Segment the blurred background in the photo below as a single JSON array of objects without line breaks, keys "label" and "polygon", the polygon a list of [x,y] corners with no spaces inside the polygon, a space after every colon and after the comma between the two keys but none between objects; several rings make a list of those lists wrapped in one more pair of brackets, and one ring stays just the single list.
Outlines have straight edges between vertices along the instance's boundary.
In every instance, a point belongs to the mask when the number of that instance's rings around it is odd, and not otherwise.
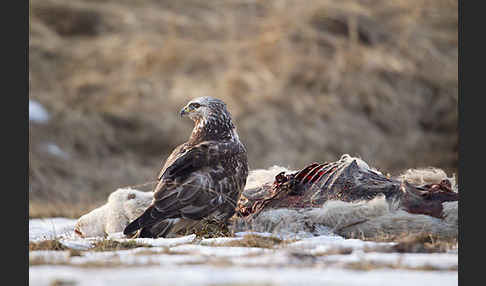
[{"label": "blurred background", "polygon": [[[193,126],[191,121],[179,119],[178,112],[190,99],[201,96],[214,96],[226,102],[237,126],[242,141],[248,149],[250,169],[267,168],[276,164],[297,170],[312,162],[335,161],[344,153],[360,157],[378,170],[395,176],[406,169],[432,166],[442,168],[450,175],[457,174],[458,150],[458,2],[448,0],[343,0],[339,1],[255,0],[212,1],[196,0],[30,0],[29,81],[29,217],[56,216],[76,217],[104,203],[109,193],[120,187],[153,181],[171,150],[188,138]],[[138,188],[148,191],[154,186],[149,184]]]}]

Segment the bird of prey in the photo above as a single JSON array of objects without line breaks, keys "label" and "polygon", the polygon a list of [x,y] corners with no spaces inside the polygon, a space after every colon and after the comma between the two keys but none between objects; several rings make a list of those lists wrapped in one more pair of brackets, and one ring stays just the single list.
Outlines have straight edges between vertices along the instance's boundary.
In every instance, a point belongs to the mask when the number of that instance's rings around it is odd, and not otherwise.
[{"label": "bird of prey", "polygon": [[244,146],[240,141],[235,126],[224,102],[218,99],[210,97],[200,97],[189,102],[180,112],[180,117],[188,117],[196,123],[188,141],[176,147],[166,161],[159,174],[157,184],[154,190],[154,197],[151,204],[142,215],[137,218],[124,229],[124,235],[130,235],[135,233],[139,237],[166,237],[170,234],[197,225],[202,221],[207,220],[225,223],[234,215],[237,202],[245,186],[248,174],[247,152]]}]

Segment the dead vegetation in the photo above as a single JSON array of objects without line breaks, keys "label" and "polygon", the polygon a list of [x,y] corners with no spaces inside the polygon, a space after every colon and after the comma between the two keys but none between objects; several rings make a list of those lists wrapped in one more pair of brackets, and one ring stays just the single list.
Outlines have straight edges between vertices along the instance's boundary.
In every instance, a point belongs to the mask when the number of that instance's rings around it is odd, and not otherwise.
[{"label": "dead vegetation", "polygon": [[227,237],[233,237],[234,235],[233,231],[228,228],[228,225],[216,222],[210,221],[203,221],[201,225],[195,228],[191,228],[182,230],[180,234],[185,235],[195,234],[199,238],[206,238]]},{"label": "dead vegetation", "polygon": [[337,255],[347,255],[352,254],[353,250],[352,248],[348,247],[334,247],[336,248],[332,248],[324,252],[319,253],[318,256]]},{"label": "dead vegetation", "polygon": [[[402,0],[398,1],[375,0],[317,1],[202,1],[196,0],[154,1],[31,0],[29,51],[29,98],[39,101],[51,114],[48,124],[31,123],[29,130],[29,199],[32,204],[28,214],[35,216],[59,215],[76,216],[90,205],[102,203],[108,194],[119,187],[154,181],[161,163],[175,146],[187,139],[192,123],[178,119],[176,111],[192,97],[208,95],[223,99],[228,105],[237,124],[241,139],[249,151],[251,169],[278,165],[299,168],[313,161],[323,162],[335,160],[343,153],[360,156],[372,165],[391,173],[414,167],[434,166],[457,174],[458,12],[457,1]],[[45,150],[48,143],[56,144],[68,155],[64,159]],[[56,207],[65,203],[69,207]]]},{"label": "dead vegetation", "polygon": [[456,271],[458,270],[457,266],[453,266],[445,269],[444,268],[426,264],[419,266],[413,266],[403,265],[400,263],[391,264],[389,263],[378,263],[370,261],[358,261],[356,262],[352,262],[343,264],[344,268],[353,270],[362,271],[370,271],[378,269],[385,269],[383,268],[393,269],[423,271]]},{"label": "dead vegetation", "polygon": [[75,281],[60,279],[55,279],[48,285],[53,286],[75,286],[76,284],[76,282]]},{"label": "dead vegetation", "polygon": [[[124,250],[142,247],[151,247],[151,245],[147,244],[140,243],[132,240],[124,241],[119,241],[108,239],[104,239],[95,242],[92,247],[89,248],[89,251],[109,251]],[[69,250],[71,256],[81,256],[82,252],[68,247],[62,244],[59,240],[55,239],[56,240],[49,240],[33,241],[29,242],[29,251],[46,250],[62,251]]]},{"label": "dead vegetation", "polygon": [[422,234],[420,235],[407,235],[403,237],[398,240],[398,244],[393,247],[393,251],[401,253],[425,253],[442,252],[446,252],[457,247],[458,243],[458,238],[451,239],[447,239],[439,238],[429,234]]},{"label": "dead vegetation", "polygon": [[29,242],[29,251],[44,250],[59,250],[63,251],[68,249],[70,248],[68,248],[62,244],[61,244],[59,240],[41,240],[43,241],[33,242]]},{"label": "dead vegetation", "polygon": [[398,243],[392,246],[364,248],[364,252],[387,252],[410,253],[444,253],[458,248],[458,238],[440,237],[436,235],[426,233],[414,234],[405,233],[400,235],[379,235],[371,239],[362,238],[364,240],[382,242],[394,242]]},{"label": "dead vegetation", "polygon": [[99,203],[95,203],[90,200],[86,201],[83,203],[78,201],[78,202],[55,200],[47,202],[46,201],[38,200],[32,199],[34,200],[29,200],[29,218],[59,217],[74,218],[78,218],[96,208],[99,207]]},{"label": "dead vegetation", "polygon": [[[82,252],[78,250],[69,248],[64,245],[58,240],[54,239],[55,240],[45,240],[34,242],[29,241],[29,251],[47,250],[54,251],[68,251],[68,253],[69,257],[78,256],[82,256]],[[32,263],[37,263],[35,258]],[[30,262],[30,257],[29,260]]]},{"label": "dead vegetation", "polygon": [[133,240],[123,241],[118,241],[109,239],[105,239],[96,242],[93,247],[88,250],[93,251],[111,251],[124,250],[142,247],[151,247],[151,245],[147,244],[139,243]]},{"label": "dead vegetation", "polygon": [[256,235],[248,234],[243,236],[244,237],[240,240],[234,240],[223,243],[218,245],[218,246],[241,247],[248,247],[267,248],[271,249],[283,243],[284,241],[278,238],[271,236],[272,237],[267,237]]}]

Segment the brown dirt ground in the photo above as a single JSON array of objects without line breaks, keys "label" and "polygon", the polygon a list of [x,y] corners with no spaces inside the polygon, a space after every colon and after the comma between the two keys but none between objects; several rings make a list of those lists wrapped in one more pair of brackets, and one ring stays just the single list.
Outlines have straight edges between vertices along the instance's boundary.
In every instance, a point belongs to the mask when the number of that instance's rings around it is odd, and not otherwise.
[{"label": "brown dirt ground", "polygon": [[[107,195],[118,187],[148,182],[155,178],[162,163],[174,147],[186,140],[192,127],[191,122],[178,119],[177,112],[189,99],[207,95],[224,99],[232,113],[242,140],[248,149],[251,168],[269,167],[276,164],[296,169],[314,161],[333,161],[343,153],[360,157],[378,169],[395,174],[407,168],[435,166],[457,175],[458,145],[457,102],[458,98],[458,1],[428,1],[424,0],[262,1],[249,0],[219,1],[181,0],[177,1],[91,0],[31,0],[29,58],[29,97],[43,104],[52,116],[47,124],[30,123],[29,132],[29,216],[63,215],[75,217],[106,200]],[[45,152],[47,143],[54,143],[69,155],[67,159]]]}]

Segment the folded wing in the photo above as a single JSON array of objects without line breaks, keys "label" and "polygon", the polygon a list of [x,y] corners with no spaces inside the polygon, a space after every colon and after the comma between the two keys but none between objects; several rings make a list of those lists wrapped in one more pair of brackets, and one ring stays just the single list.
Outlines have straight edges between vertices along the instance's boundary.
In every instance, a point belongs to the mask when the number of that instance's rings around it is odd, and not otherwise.
[{"label": "folded wing", "polygon": [[[212,217],[216,219],[226,219],[233,215],[237,200],[245,184],[248,171],[247,166],[245,151],[241,144],[231,141],[205,141],[194,146],[181,145],[173,152],[162,169],[158,177],[159,181],[154,191],[154,198],[151,206],[138,218],[127,226],[123,233],[129,234],[141,228],[146,228],[141,232],[147,232],[148,229],[162,229],[166,232],[166,227],[154,226],[165,220],[180,218],[198,220],[208,217]],[[158,235],[152,233],[146,235]]]}]

